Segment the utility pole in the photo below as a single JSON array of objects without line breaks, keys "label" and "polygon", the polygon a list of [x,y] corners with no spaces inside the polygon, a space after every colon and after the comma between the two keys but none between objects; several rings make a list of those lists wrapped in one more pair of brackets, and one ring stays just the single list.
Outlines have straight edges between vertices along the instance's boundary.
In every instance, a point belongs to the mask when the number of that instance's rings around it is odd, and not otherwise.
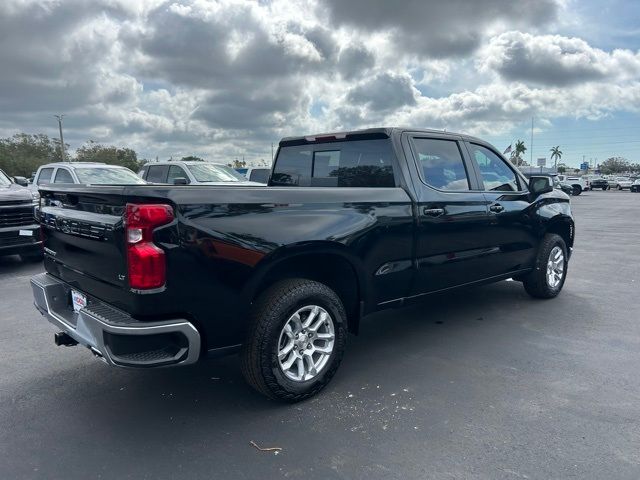
[{"label": "utility pole", "polygon": [[53,116],[57,118],[59,127],[59,132],[61,148],[61,159],[64,163],[65,159],[65,146],[63,137],[62,126],[62,120],[64,116],[64,114],[59,114],[61,115],[55,115]]},{"label": "utility pole", "polygon": [[533,138],[534,122],[534,118],[532,115],[531,124],[531,133],[530,152],[530,165],[534,164],[533,163],[532,161],[533,155]]}]

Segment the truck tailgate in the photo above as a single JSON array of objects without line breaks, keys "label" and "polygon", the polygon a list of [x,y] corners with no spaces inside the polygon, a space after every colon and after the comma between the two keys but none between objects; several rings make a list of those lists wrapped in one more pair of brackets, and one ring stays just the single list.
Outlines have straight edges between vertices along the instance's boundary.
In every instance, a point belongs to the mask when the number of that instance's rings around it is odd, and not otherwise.
[{"label": "truck tailgate", "polygon": [[123,224],[123,214],[126,202],[122,187],[109,187],[95,188],[90,192],[66,189],[62,190],[43,189],[41,205],[39,211],[39,218],[43,228],[45,255],[59,266],[65,267],[78,273],[120,288],[125,288],[126,259]]}]

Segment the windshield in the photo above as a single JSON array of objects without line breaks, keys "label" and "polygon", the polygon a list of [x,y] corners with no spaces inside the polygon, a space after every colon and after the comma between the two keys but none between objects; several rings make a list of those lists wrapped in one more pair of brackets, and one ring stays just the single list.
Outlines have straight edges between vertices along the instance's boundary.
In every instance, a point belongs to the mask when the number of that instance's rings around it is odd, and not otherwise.
[{"label": "windshield", "polygon": [[187,165],[187,167],[199,183],[200,182],[244,182],[248,181],[246,178],[231,168],[223,165],[208,163],[204,163],[198,164]]},{"label": "windshield", "polygon": [[0,170],[0,185],[10,185],[12,182],[10,180],[3,171]]},{"label": "windshield", "polygon": [[131,171],[125,168],[101,168],[76,168],[75,171],[80,183],[89,184],[107,185],[134,184],[145,184],[146,182],[140,178]]}]

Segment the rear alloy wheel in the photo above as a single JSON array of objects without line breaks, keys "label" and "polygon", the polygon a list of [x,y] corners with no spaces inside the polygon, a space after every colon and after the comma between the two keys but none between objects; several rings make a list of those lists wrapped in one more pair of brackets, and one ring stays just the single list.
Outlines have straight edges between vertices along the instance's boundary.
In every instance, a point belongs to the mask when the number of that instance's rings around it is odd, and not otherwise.
[{"label": "rear alloy wheel", "polygon": [[567,248],[563,238],[555,234],[547,234],[541,243],[538,253],[534,270],[526,276],[523,282],[524,287],[528,294],[536,298],[552,298],[558,295],[562,289],[566,278],[568,264],[567,255]]},{"label": "rear alloy wheel", "polygon": [[316,394],[330,381],[339,366],[345,349],[347,332],[345,310],[340,299],[333,290],[321,283],[304,279],[287,279],[277,283],[262,293],[252,307],[247,339],[241,350],[241,363],[243,375],[250,385],[268,397],[294,402],[305,399]]}]

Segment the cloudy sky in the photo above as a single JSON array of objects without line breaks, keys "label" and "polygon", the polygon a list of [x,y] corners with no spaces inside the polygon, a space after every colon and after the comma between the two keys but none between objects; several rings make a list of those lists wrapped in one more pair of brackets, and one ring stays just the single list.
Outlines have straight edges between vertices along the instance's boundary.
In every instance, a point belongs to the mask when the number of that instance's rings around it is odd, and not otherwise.
[{"label": "cloudy sky", "polygon": [[636,1],[558,0],[392,0],[175,0],[4,0],[0,16],[0,137],[19,132],[57,134],[54,113],[65,113],[65,139],[74,150],[87,140],[132,147],[147,158],[195,154],[222,161],[244,156],[247,160],[270,159],[271,144],[283,136],[373,126],[429,127],[475,134],[493,142],[501,150],[520,137],[529,147],[532,116],[535,124],[533,158],[548,156],[550,146],[560,145],[569,164],[621,155],[640,162],[640,3]]}]

